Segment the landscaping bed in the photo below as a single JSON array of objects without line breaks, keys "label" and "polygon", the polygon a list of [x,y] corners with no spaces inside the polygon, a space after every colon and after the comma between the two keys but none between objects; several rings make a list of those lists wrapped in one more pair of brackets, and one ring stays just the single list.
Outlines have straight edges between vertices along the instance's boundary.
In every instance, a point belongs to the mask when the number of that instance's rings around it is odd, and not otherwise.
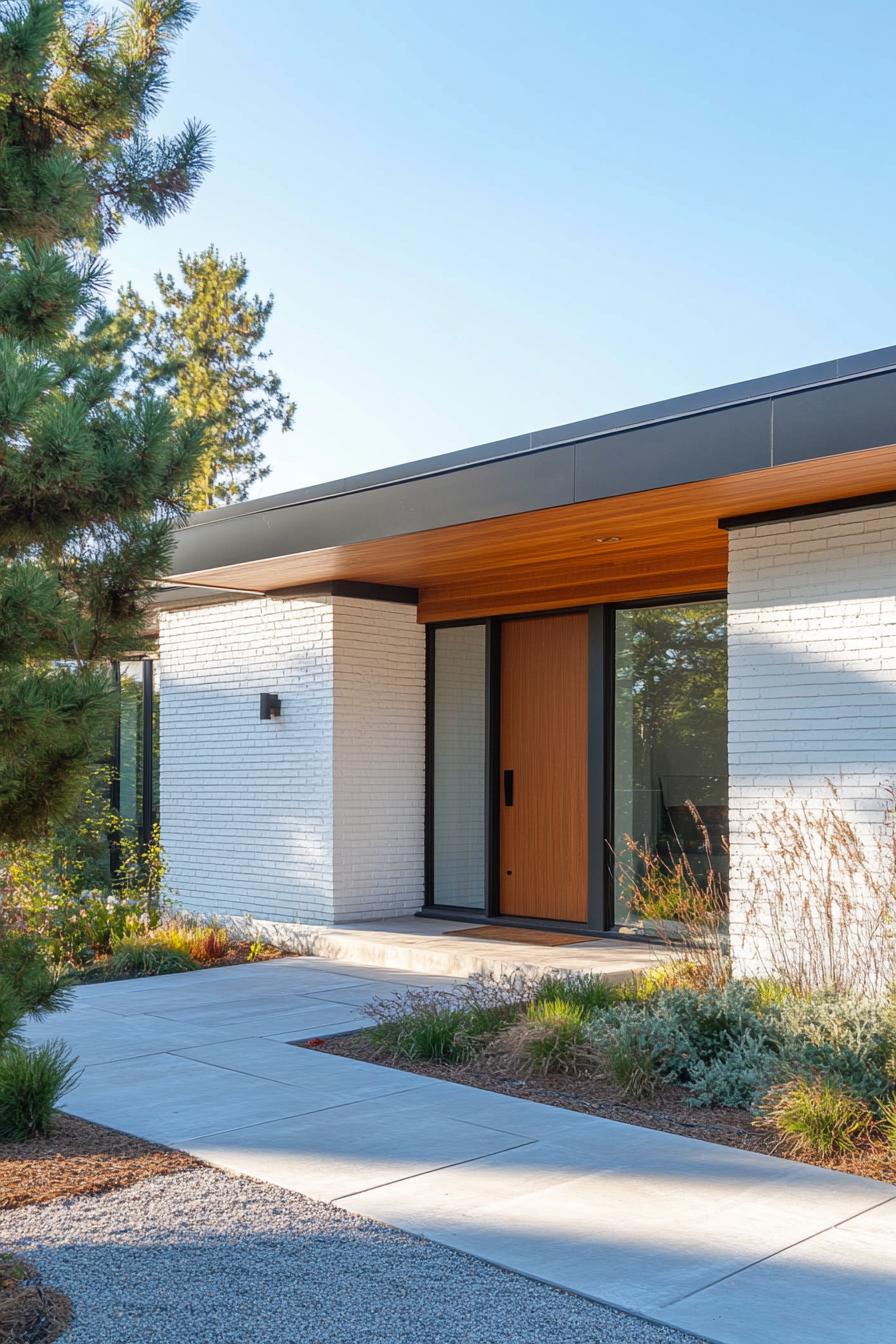
[{"label": "landscaping bed", "polygon": [[201,1165],[187,1154],[139,1139],[56,1111],[48,1135],[0,1145],[0,1209],[11,1209],[77,1195],[96,1194],[129,1186],[152,1176],[166,1174]]},{"label": "landscaping bed", "polygon": [[[549,983],[498,983],[485,977],[455,997],[413,990],[398,998],[365,1006],[380,1024],[348,1035],[306,1042],[311,1048],[632,1124],[896,1183],[896,1142],[892,1120],[896,1090],[896,1010],[891,1005],[822,995],[802,1001],[771,985],[686,986],[688,971],[679,966],[612,989],[596,976],[550,977]],[[753,1104],[719,1104],[718,1096],[750,1091]],[[757,1042],[757,1021],[767,1029],[767,1039]]]},{"label": "landscaping bed", "polygon": [[72,981],[89,984],[224,967],[279,959],[288,954],[271,944],[231,939],[224,928],[216,925],[200,926],[185,933],[183,924],[170,924],[156,929],[138,938],[121,940],[108,954],[97,958],[87,966],[70,972]]}]

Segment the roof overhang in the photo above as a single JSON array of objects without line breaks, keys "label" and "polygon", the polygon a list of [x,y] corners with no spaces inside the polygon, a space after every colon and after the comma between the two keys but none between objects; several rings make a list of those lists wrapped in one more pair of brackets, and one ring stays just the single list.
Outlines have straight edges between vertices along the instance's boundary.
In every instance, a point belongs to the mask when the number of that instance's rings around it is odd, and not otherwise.
[{"label": "roof overhang", "polygon": [[725,588],[728,545],[718,520],[896,489],[896,347],[481,447],[339,482],[195,515],[178,533],[170,582],[261,593],[338,580],[419,589],[419,619],[442,619]]}]

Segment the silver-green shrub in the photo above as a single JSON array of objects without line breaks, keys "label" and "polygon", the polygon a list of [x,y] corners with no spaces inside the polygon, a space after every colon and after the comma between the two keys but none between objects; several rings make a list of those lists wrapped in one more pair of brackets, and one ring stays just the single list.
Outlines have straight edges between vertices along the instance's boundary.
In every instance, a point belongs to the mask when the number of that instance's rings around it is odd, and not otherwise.
[{"label": "silver-green shrub", "polygon": [[822,993],[806,999],[792,998],[780,1006],[777,1027],[778,1059],[777,1072],[781,1080],[792,1078],[823,1079],[873,1104],[882,1100],[896,1085],[894,1054],[896,1047],[896,1009],[892,1003],[842,994]]},{"label": "silver-green shrub", "polygon": [[626,1046],[637,1054],[640,1069],[649,1058],[655,1080],[685,1086],[694,1105],[753,1106],[771,1081],[777,1054],[775,1009],[760,1011],[758,990],[747,982],[731,982],[722,988],[711,987],[701,991],[684,988],[658,992],[647,999],[619,1004],[592,1019],[588,1038],[614,1076],[624,1068],[623,1057]]},{"label": "silver-green shrub", "polygon": [[623,1002],[593,1016],[586,1033],[610,1076],[624,1084],[630,1054],[634,1076],[642,1076],[647,1068],[653,1081],[685,1087],[692,1105],[755,1108],[771,1086],[797,1079],[826,1081],[877,1107],[896,1087],[896,1006],[873,999],[829,993],[802,998],[769,994],[767,986],[734,980],[723,988],[661,990],[647,998]]}]

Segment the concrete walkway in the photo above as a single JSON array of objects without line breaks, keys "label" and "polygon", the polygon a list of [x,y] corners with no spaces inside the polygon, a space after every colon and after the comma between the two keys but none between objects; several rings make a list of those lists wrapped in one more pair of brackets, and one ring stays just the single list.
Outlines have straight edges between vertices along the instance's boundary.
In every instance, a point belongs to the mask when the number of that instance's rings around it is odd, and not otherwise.
[{"label": "concrete walkway", "polygon": [[298,957],[277,962],[82,988],[71,1011],[31,1027],[32,1041],[63,1035],[87,1067],[66,1108],[97,1122],[179,1147],[226,1169],[256,1177],[451,1246],[494,1263],[725,1344],[869,1344],[896,1334],[896,1191],[889,1185],[601,1119],[292,1046],[296,1039],[350,1030],[366,1021],[360,1012],[370,997],[431,978]]}]

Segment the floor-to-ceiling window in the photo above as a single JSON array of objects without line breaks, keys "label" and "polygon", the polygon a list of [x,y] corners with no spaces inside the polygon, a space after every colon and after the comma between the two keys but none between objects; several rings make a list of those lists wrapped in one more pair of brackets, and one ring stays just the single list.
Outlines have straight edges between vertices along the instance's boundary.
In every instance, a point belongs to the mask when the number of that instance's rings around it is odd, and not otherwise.
[{"label": "floor-to-ceiling window", "polygon": [[[614,919],[622,927],[676,917],[676,862],[682,855],[697,881],[705,881],[711,867],[717,884],[724,888],[727,872],[727,605],[723,599],[630,607],[615,611],[613,701],[614,744],[612,826]],[[654,909],[632,911],[632,897],[645,868],[644,855],[654,856],[669,873],[669,892],[653,891]]]},{"label": "floor-to-ceiling window", "polygon": [[[678,895],[676,864],[681,857],[693,881],[723,895],[727,880],[727,604],[723,597],[591,610],[592,628],[608,631],[605,660],[592,658],[587,672],[591,724],[610,720],[613,730],[604,735],[610,804],[606,833],[600,825],[605,809],[598,789],[589,855],[592,889],[599,890],[608,846],[613,856],[606,926],[590,905],[594,927],[649,928],[659,922],[674,922]],[[501,759],[502,696],[513,693],[489,669],[502,664],[504,622],[480,622],[432,627],[429,632],[428,747],[429,769],[428,846],[428,903],[432,906],[498,914],[497,891],[490,892],[493,864],[503,873],[502,833],[493,816],[495,804],[509,805],[494,776]],[[551,919],[557,902],[548,900],[527,912],[527,917]],[[645,899],[645,857],[653,862],[652,907]],[[592,749],[600,752],[600,733],[593,734]],[[669,871],[668,891],[664,887],[664,868]]]},{"label": "floor-to-ceiling window", "polygon": [[158,692],[153,659],[118,662],[116,672],[119,688],[119,713],[113,753],[112,802],[121,820],[122,831],[133,836],[142,845],[148,844],[158,816]]},{"label": "floor-to-ceiling window", "polygon": [[431,786],[431,897],[433,904],[484,910],[486,903],[487,858],[486,823],[486,763],[487,749],[486,696],[487,639],[485,623],[435,628],[430,648],[431,704],[430,730]]}]

